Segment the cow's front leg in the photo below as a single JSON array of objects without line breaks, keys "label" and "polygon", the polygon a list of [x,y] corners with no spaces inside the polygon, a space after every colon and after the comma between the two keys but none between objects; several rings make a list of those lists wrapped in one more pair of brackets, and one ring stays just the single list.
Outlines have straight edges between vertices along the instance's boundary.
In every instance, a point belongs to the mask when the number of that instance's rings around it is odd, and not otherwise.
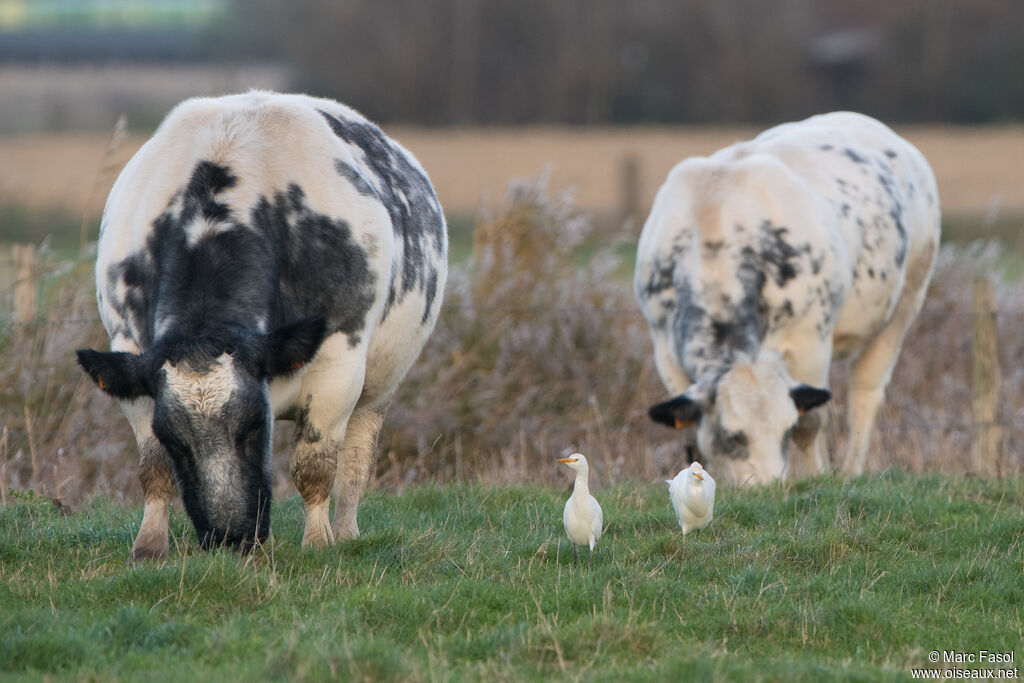
[{"label": "cow's front leg", "polygon": [[336,469],[337,457],[340,446],[339,442],[299,422],[296,432],[296,441],[291,461],[291,476],[304,504],[305,526],[301,547],[324,547],[335,543],[330,524],[330,494]]},{"label": "cow's front leg", "polygon": [[134,562],[151,559],[163,559],[168,556],[169,546],[168,538],[170,506],[177,493],[170,458],[166,450],[152,432],[153,401],[147,398],[121,401],[121,407],[133,430],[139,449],[139,476],[144,498],[143,518],[129,558]]},{"label": "cow's front leg", "polygon": [[826,440],[828,417],[827,407],[821,406],[801,415],[791,434],[792,442],[789,451],[789,478],[798,479],[818,475],[828,470]]},{"label": "cow's front leg", "polygon": [[[790,434],[791,438],[788,450],[788,478],[799,479],[818,475],[830,470],[827,442],[827,434],[830,415],[829,403],[801,413]],[[830,340],[813,348],[791,349],[784,352],[783,357],[794,380],[815,387],[827,387],[832,353],[832,344]],[[812,332],[808,330],[804,333],[807,338],[814,339]]]},{"label": "cow's front leg", "polygon": [[357,509],[366,487],[372,478],[375,468],[375,449],[377,437],[383,421],[387,406],[386,402],[381,407],[371,408],[360,407],[354,411],[348,422],[335,480],[335,490],[336,506],[333,524],[333,535],[338,539],[356,538],[359,534],[357,519]]},{"label": "cow's front leg", "polygon": [[150,437],[140,444],[139,475],[145,502],[142,522],[132,548],[131,558],[133,562],[150,559],[163,559],[168,556],[169,546],[168,538],[170,505],[177,492],[173,477],[169,457],[164,448],[155,437]]}]

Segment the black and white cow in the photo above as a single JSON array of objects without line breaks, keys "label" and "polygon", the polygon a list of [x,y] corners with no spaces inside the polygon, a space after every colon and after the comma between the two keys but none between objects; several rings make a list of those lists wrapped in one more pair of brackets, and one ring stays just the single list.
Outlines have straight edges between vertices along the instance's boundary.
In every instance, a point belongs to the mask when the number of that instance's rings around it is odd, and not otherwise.
[{"label": "black and white cow", "polygon": [[852,358],[849,404],[850,445],[841,469],[852,476],[863,470],[874,420],[905,335],[922,304],[939,244],[940,220],[937,186],[929,165],[917,149],[876,120],[855,113],[837,112],[771,128],[753,140],[726,147],[707,158],[688,158],[673,169],[658,193],[640,239],[633,286],[652,333],[657,370],[673,398],[649,409],[653,420],[675,426],[695,426],[689,434],[715,474],[735,483],[764,482],[784,475],[804,476],[825,470],[824,413],[813,409],[828,400],[828,371],[833,358]]},{"label": "black and white cow", "polygon": [[[428,178],[415,158],[355,111],[331,100],[258,91],[226,97],[190,99],[177,106],[122,171],[108,198],[101,229],[96,270],[100,316],[111,338],[111,352],[79,350],[79,363],[104,391],[118,399],[137,437],[145,511],[132,552],[133,559],[167,556],[169,506],[177,489],[203,546],[226,544],[244,548],[268,536],[271,489],[271,437],[274,417],[294,419],[297,428],[290,472],[306,507],[303,545],[321,546],[358,535],[357,506],[374,469],[375,440],[393,393],[424,344],[438,317],[447,271],[447,233],[442,211]],[[328,519],[332,487],[337,501],[333,523]]]}]

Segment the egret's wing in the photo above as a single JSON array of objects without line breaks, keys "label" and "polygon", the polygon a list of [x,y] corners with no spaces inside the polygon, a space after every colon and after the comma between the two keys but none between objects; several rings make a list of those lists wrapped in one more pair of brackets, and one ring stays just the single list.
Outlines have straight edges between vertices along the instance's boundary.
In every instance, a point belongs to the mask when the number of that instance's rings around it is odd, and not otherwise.
[{"label": "egret's wing", "polygon": [[599,504],[595,498],[591,496],[590,500],[592,512],[591,521],[591,528],[595,538],[596,539],[600,538],[603,528],[603,512]]}]

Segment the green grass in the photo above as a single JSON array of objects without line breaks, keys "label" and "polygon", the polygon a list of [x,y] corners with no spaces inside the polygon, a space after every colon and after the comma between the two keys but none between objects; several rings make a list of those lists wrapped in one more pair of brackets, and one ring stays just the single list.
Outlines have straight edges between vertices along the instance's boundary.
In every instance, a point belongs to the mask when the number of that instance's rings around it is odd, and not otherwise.
[{"label": "green grass", "polygon": [[301,551],[302,506],[293,498],[273,507],[274,543],[247,559],[225,551],[198,552],[188,520],[176,507],[172,517],[172,549],[169,561],[132,566],[125,563],[140,515],[101,499],[67,517],[48,501],[22,493],[0,512],[0,678],[171,679],[382,679],[423,680],[584,678],[588,680],[901,680],[934,649],[1009,651],[1022,644],[1024,480],[996,481],[890,473],[845,483],[829,477],[748,491],[720,490],[715,519],[708,528],[684,538],[675,524],[663,485],[634,484],[596,492],[605,509],[606,528],[591,567],[575,563],[559,519],[567,491],[467,486],[415,487],[398,496],[373,491],[360,507],[361,538],[321,551]]}]

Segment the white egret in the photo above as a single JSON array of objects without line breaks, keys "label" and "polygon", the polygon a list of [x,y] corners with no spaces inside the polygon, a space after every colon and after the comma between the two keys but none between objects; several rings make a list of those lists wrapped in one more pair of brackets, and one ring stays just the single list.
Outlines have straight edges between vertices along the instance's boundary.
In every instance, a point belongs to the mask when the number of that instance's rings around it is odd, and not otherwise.
[{"label": "white egret", "polygon": [[679,472],[674,479],[665,481],[669,486],[669,495],[679,523],[684,535],[692,530],[704,528],[712,519],[716,487],[715,481],[703,468],[699,462],[694,462],[686,469]]},{"label": "white egret", "polygon": [[559,459],[556,461],[565,464],[576,472],[573,492],[564,507],[563,520],[566,533],[573,544],[574,562],[577,556],[577,545],[590,546],[590,560],[587,566],[592,566],[593,550],[602,533],[603,513],[599,503],[589,492],[589,465],[584,455],[575,453],[568,457]]}]

